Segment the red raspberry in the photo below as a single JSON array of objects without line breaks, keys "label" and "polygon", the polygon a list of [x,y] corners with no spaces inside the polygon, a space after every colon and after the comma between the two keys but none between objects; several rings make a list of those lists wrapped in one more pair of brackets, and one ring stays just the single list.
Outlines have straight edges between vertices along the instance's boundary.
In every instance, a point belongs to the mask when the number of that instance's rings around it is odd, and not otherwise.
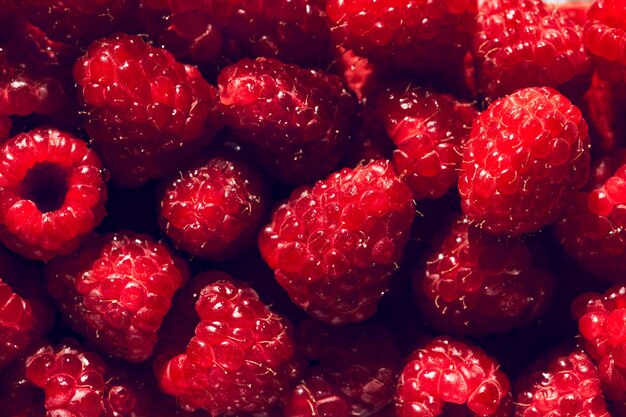
[{"label": "red raspberry", "polygon": [[549,303],[554,285],[554,277],[538,265],[535,254],[521,239],[493,236],[471,225],[466,218],[461,217],[454,222],[442,241],[431,254],[424,268],[415,274],[414,289],[420,309],[431,325],[446,334],[465,335],[478,335],[496,332],[506,332],[514,328],[526,326],[544,312]]},{"label": "red raspberry", "polygon": [[494,102],[475,120],[470,138],[464,149],[462,169],[459,179],[459,192],[464,213],[472,220],[491,233],[517,235],[532,232],[557,220],[561,214],[565,200],[583,186],[589,174],[590,157],[588,127],[579,109],[555,90],[550,88],[527,88]]},{"label": "red raspberry", "polygon": [[380,69],[366,58],[359,56],[352,50],[337,46],[335,49],[335,59],[331,66],[331,71],[340,76],[348,88],[355,93],[361,103],[371,92],[377,83],[378,79],[381,75]]},{"label": "red raspberry", "polygon": [[294,344],[290,325],[287,320],[275,314],[261,301],[254,290],[242,283],[233,282],[226,273],[209,273],[214,281],[202,290],[196,304],[196,310],[200,320],[185,352],[170,359],[157,373],[162,390],[168,394],[176,396],[185,410],[190,411],[202,408],[215,417],[224,413],[231,414],[240,412],[259,413],[269,412],[277,404],[293,377],[291,363],[294,352]]},{"label": "red raspberry", "polygon": [[474,29],[477,10],[477,2],[473,0],[328,0],[326,11],[331,22],[333,34],[337,43],[346,47],[378,64],[391,67],[408,68],[421,71],[440,70],[448,70],[452,66],[460,66],[464,56],[470,45]]},{"label": "red raspberry", "polygon": [[519,384],[515,412],[515,417],[539,417],[559,415],[611,417],[606,409],[607,405],[601,390],[598,370],[589,357],[582,350],[575,350],[570,353],[555,357],[549,361],[545,361],[532,372],[524,376]]},{"label": "red raspberry", "polygon": [[343,156],[351,133],[351,122],[356,110],[356,101],[337,76],[327,74],[319,70],[309,70],[282,63],[276,60],[260,58],[256,60],[245,59],[224,69],[218,79],[220,101],[224,112],[226,124],[230,126],[239,140],[251,143],[260,151],[260,160],[268,172],[281,181],[296,184],[315,180],[331,171]]},{"label": "red raspberry", "polygon": [[584,28],[583,42],[593,57],[600,75],[610,82],[626,83],[626,3],[622,0],[597,0],[588,11],[588,20]]},{"label": "red raspberry", "polygon": [[69,134],[52,129],[36,129],[26,133],[19,134],[4,144],[0,153],[0,238],[7,247],[27,258],[42,260],[47,260],[56,255],[69,253],[77,248],[81,239],[103,220],[105,213],[106,188],[99,158],[85,143]]},{"label": "red raspberry", "polygon": [[592,72],[592,63],[582,43],[582,28],[566,13],[539,0],[498,0],[484,3],[478,20],[479,28],[473,43],[473,53],[476,59],[479,88],[480,93],[490,99],[495,99],[512,93],[520,88],[536,86],[546,86],[558,88],[575,96],[582,95],[587,88]]},{"label": "red raspberry", "polygon": [[114,180],[125,186],[138,186],[153,178],[159,178],[173,174],[191,155],[211,141],[218,123],[215,118],[216,104],[216,90],[204,79],[196,68],[176,62],[168,51],[150,46],[137,36],[118,34],[92,43],[87,52],[74,66],[74,76],[79,86],[79,94],[85,105],[87,119],[85,127],[96,147],[101,152]]},{"label": "red raspberry", "polygon": [[[444,337],[439,337],[425,347],[414,352],[400,376],[396,396],[396,410],[398,417],[430,417],[447,414],[446,409],[453,405],[464,406],[472,415],[505,417],[509,415],[512,406],[509,380],[503,372],[499,370],[499,364],[480,349],[476,347]],[[459,415],[466,415],[465,409],[462,414],[459,409]],[[454,412],[451,408],[448,412]]]},{"label": "red raspberry", "polygon": [[461,161],[461,150],[471,131],[472,122],[478,113],[473,104],[459,102],[450,95],[440,94],[404,83],[397,83],[384,86],[368,97],[369,114],[365,116],[366,120],[375,120],[383,125],[387,134],[396,146],[393,156],[395,171],[413,191],[413,195],[416,200],[427,198],[440,198],[457,183],[457,171]]},{"label": "red raspberry", "polygon": [[162,229],[178,248],[200,258],[217,261],[232,257],[253,245],[268,202],[268,192],[264,180],[252,169],[238,161],[218,156],[210,159],[204,164],[183,173],[172,181],[168,182],[161,202],[160,219]]},{"label": "red raspberry", "polygon": [[574,2],[554,3],[553,5],[556,9],[566,14],[578,25],[583,28],[587,21],[587,14],[590,7],[592,3],[585,1],[572,1]]},{"label": "red raspberry", "polygon": [[592,150],[598,150],[602,152],[612,152],[619,148],[623,148],[626,144],[626,126],[621,109],[626,108],[626,85],[620,86],[609,83],[601,78],[595,73],[592,79],[592,83],[589,89],[583,98],[581,106],[585,119],[589,125],[592,144]]},{"label": "red raspberry", "polygon": [[13,358],[27,347],[30,341],[34,324],[33,312],[30,303],[15,293],[11,287],[0,279],[0,369],[6,365]]},{"label": "red raspberry", "polygon": [[146,360],[150,356],[157,339],[157,333],[163,318],[170,308],[172,296],[186,279],[187,270],[181,260],[174,257],[166,247],[153,241],[150,237],[128,233],[116,233],[92,239],[71,256],[54,260],[46,266],[49,293],[57,300],[59,308],[74,329],[86,337],[99,349],[111,355],[135,362]]},{"label": "red raspberry", "polygon": [[377,302],[388,288],[391,273],[398,267],[415,213],[410,190],[395,175],[389,161],[378,160],[354,169],[346,168],[318,182],[312,187],[301,187],[293,192],[287,202],[275,209],[272,221],[259,235],[259,248],[267,264],[274,270],[276,279],[288,292],[292,300],[314,318],[334,324],[363,321],[375,313]]}]

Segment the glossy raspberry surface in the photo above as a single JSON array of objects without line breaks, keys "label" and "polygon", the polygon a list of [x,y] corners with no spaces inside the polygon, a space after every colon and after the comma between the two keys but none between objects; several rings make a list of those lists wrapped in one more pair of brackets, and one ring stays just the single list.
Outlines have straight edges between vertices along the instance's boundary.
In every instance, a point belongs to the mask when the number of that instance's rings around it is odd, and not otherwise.
[{"label": "glossy raspberry surface", "polygon": [[594,58],[599,74],[608,81],[622,84],[626,82],[626,5],[623,0],[599,0],[594,2],[588,12],[588,20],[584,28],[583,42]]},{"label": "glossy raspberry surface", "polygon": [[13,291],[11,287],[0,279],[0,368],[7,364],[10,360],[27,347],[31,337],[31,333],[34,327],[34,320],[32,308],[29,302],[25,300]]}]

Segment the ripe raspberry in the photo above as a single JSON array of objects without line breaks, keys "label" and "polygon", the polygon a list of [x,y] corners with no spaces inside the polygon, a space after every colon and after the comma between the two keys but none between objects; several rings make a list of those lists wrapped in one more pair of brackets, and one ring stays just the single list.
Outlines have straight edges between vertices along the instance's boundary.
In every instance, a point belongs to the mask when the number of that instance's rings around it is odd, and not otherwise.
[{"label": "ripe raspberry", "polygon": [[184,410],[191,411],[202,408],[215,417],[224,413],[230,414],[239,412],[260,413],[268,412],[279,402],[293,377],[291,363],[294,352],[294,344],[290,324],[283,318],[273,313],[260,301],[256,292],[242,283],[235,283],[225,273],[209,273],[215,281],[203,289],[196,304],[196,311],[201,320],[196,328],[194,337],[190,340],[185,352],[170,359],[157,373],[162,391],[177,397]]},{"label": "ripe raspberry", "polygon": [[623,0],[597,0],[588,11],[588,20],[584,28],[583,41],[595,61],[599,74],[609,82],[626,83],[626,5]]},{"label": "ripe raspberry", "polygon": [[626,108],[626,85],[620,86],[609,83],[601,78],[595,73],[592,79],[591,86],[583,98],[581,106],[585,120],[589,123],[592,151],[612,152],[619,148],[623,148],[626,144],[626,126],[621,109]]},{"label": "ripe raspberry", "polygon": [[339,75],[342,79],[347,87],[356,94],[359,102],[362,102],[372,91],[378,82],[378,78],[382,76],[380,68],[372,63],[366,58],[359,56],[352,50],[337,46],[334,53],[335,57],[330,69],[332,73]]},{"label": "ripe raspberry", "polygon": [[59,308],[72,327],[87,338],[100,350],[116,357],[135,362],[146,360],[150,356],[157,339],[157,332],[165,315],[170,308],[172,296],[186,279],[187,270],[181,260],[174,257],[168,249],[147,236],[121,232],[92,239],[71,256],[56,259],[48,264],[45,271],[48,282],[48,290],[57,301]]},{"label": "ripe raspberry", "polygon": [[30,259],[48,260],[57,255],[69,253],[77,248],[81,239],[103,220],[105,213],[106,188],[99,158],[85,143],[69,134],[51,129],[37,129],[17,135],[3,145],[0,154],[0,238],[8,248]]},{"label": "ripe raspberry", "polygon": [[587,14],[590,7],[592,3],[585,1],[572,1],[574,2],[554,3],[553,6],[560,11],[566,14],[579,26],[583,28],[587,21]]},{"label": "ripe raspberry", "polygon": [[561,415],[611,417],[606,409],[607,405],[601,390],[598,370],[589,357],[582,350],[575,350],[571,353],[555,357],[548,362],[547,360],[522,379],[519,384],[515,412],[515,417],[537,417]]},{"label": "ripe raspberry", "polygon": [[459,192],[464,213],[472,220],[491,233],[517,235],[532,232],[557,220],[561,213],[565,200],[583,186],[589,174],[590,157],[588,129],[579,109],[571,104],[569,100],[552,88],[527,88],[494,102],[475,120],[470,138],[464,149],[462,169],[459,179]]},{"label": "ripe raspberry", "polygon": [[15,293],[11,287],[0,279],[0,369],[28,346],[34,325],[34,321],[33,312],[30,303]]},{"label": "ripe raspberry", "polygon": [[447,70],[452,66],[460,66],[471,43],[477,9],[477,2],[473,0],[328,0],[326,11],[332,25],[332,30],[336,43],[353,50],[356,54],[366,57],[375,63],[390,67],[409,68],[420,71]]},{"label": "ripe raspberry", "polygon": [[476,347],[444,337],[439,337],[425,347],[414,352],[401,374],[399,380],[395,403],[398,417],[431,417],[454,412],[449,406],[454,405],[464,406],[463,415],[467,415],[466,409],[474,415],[508,417],[512,406],[509,380],[503,372],[499,370],[499,364],[480,349]]},{"label": "ripe raspberry", "polygon": [[387,134],[396,146],[393,156],[395,171],[413,191],[413,195],[416,200],[427,198],[440,198],[457,183],[457,171],[461,161],[461,150],[471,131],[472,122],[479,113],[472,104],[459,102],[450,95],[440,94],[404,83],[387,84],[368,97],[369,113],[364,118],[375,120],[383,125]]},{"label": "ripe raspberry", "polygon": [[79,95],[85,106],[87,117],[85,128],[94,142],[94,146],[101,152],[114,180],[125,186],[138,186],[153,178],[160,178],[173,174],[186,159],[211,141],[218,126],[216,118],[216,90],[203,79],[197,68],[178,63],[169,52],[149,45],[137,36],[118,34],[92,43],[87,52],[74,66],[74,76],[79,86]]},{"label": "ripe raspberry", "polygon": [[392,272],[398,267],[415,213],[410,190],[395,176],[390,162],[381,160],[353,169],[346,168],[318,182],[312,187],[302,187],[294,191],[286,202],[274,210],[272,222],[259,235],[259,246],[262,256],[275,273],[276,280],[287,290],[292,300],[314,318],[334,324],[363,321],[374,314],[377,303],[387,289]]},{"label": "ripe raspberry", "polygon": [[172,181],[168,182],[161,202],[160,219],[162,229],[178,249],[182,249],[194,256],[204,259],[219,261],[233,256],[252,246],[267,206],[268,191],[264,180],[252,169],[241,162],[218,156],[210,159],[204,164],[183,173]]},{"label": "ripe raspberry", "polygon": [[490,99],[494,99],[508,95],[521,88],[537,86],[545,86],[558,88],[573,97],[582,95],[587,88],[592,74],[592,63],[582,43],[582,28],[566,13],[539,0],[498,0],[483,4],[478,21],[478,31],[474,38],[473,51],[476,60],[479,89],[480,93]]}]

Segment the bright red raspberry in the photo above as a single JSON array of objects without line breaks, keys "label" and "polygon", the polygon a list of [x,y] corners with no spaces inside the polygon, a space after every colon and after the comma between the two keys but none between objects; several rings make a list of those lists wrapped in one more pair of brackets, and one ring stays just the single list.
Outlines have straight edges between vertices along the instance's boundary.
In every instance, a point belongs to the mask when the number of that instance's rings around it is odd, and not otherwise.
[{"label": "bright red raspberry", "polygon": [[41,260],[50,260],[53,256],[66,254],[76,249],[82,238],[101,222],[105,214],[104,205],[107,193],[99,157],[82,141],[69,134],[51,128],[33,130],[27,133],[19,134],[4,144],[0,153],[0,238],[7,247],[27,258]]},{"label": "bright red raspberry", "polygon": [[182,260],[174,257],[164,245],[155,242],[147,236],[121,232],[92,239],[69,257],[58,258],[48,264],[45,271],[50,294],[55,298],[62,313],[72,327],[91,341],[96,348],[113,356],[136,362],[144,361],[151,355],[163,318],[170,308],[172,296],[186,279],[188,271]]},{"label": "bright red raspberry", "polygon": [[478,29],[473,42],[473,53],[476,59],[479,92],[490,100],[508,95],[521,88],[537,86],[545,86],[558,88],[573,97],[581,96],[587,88],[592,74],[592,63],[582,43],[582,28],[566,13],[539,0],[498,0],[484,3],[478,16]]},{"label": "bright red raspberry", "polygon": [[469,49],[474,29],[478,3],[473,0],[328,0],[326,7],[326,11],[332,25],[332,32],[336,42],[378,64],[390,67],[409,68],[420,71],[447,70],[452,66],[461,66],[465,52]]},{"label": "bright red raspberry", "polygon": [[216,89],[203,79],[197,68],[178,63],[171,54],[163,49],[152,47],[140,37],[118,34],[92,43],[85,54],[74,66],[74,75],[79,87],[79,94],[86,111],[86,130],[94,142],[94,146],[101,152],[113,179],[124,186],[138,186],[153,178],[161,178],[172,174],[202,147],[211,141],[218,126],[216,118]]},{"label": "bright red raspberry", "polygon": [[539,417],[560,415],[610,417],[600,385],[598,370],[589,357],[581,350],[577,349],[568,354],[560,355],[536,365],[536,369],[526,374],[518,384],[517,389],[518,394],[515,409],[515,417]]},{"label": "bright red raspberry", "polygon": [[588,20],[584,28],[583,42],[593,57],[600,75],[610,82],[626,83],[626,3],[622,0],[597,0],[588,11]]},{"label": "bright red raspberry", "polygon": [[[434,340],[422,349],[416,350],[400,375],[395,402],[398,417],[432,417],[446,414],[444,407],[452,405],[460,405],[470,413],[479,416],[493,416],[504,417],[509,415],[512,407],[509,378],[499,369],[499,364],[477,347],[445,337],[441,337]],[[464,411],[462,415],[468,415]]]},{"label": "bright red raspberry", "polygon": [[317,70],[309,70],[270,59],[260,58],[256,60],[245,59],[222,70],[218,78],[219,97],[226,124],[232,128],[237,139],[253,144],[259,150],[261,163],[270,174],[283,182],[298,184],[315,180],[330,172],[344,155],[351,132],[352,120],[356,110],[356,99],[344,86],[339,77]]},{"label": "bright red raspberry", "polygon": [[590,159],[588,127],[579,109],[555,90],[550,88],[527,88],[492,103],[489,108],[475,119],[471,135],[464,149],[463,160],[459,182],[459,192],[464,213],[484,229],[495,234],[519,235],[535,231],[557,220],[561,213],[567,198],[584,185],[589,174]]},{"label": "bright red raspberry", "polygon": [[172,358],[157,371],[161,389],[168,394],[176,396],[185,411],[204,409],[214,417],[222,414],[270,412],[278,403],[294,377],[291,363],[294,355],[294,344],[291,326],[287,320],[271,311],[259,298],[257,293],[245,284],[232,281],[226,273],[209,273],[213,283],[202,289],[195,307],[200,320],[185,352]]},{"label": "bright red raspberry", "polygon": [[30,303],[15,293],[11,287],[0,279],[0,369],[27,347],[30,341],[34,324],[33,312]]},{"label": "bright red raspberry", "polygon": [[168,182],[160,205],[160,218],[161,228],[172,241],[177,249],[182,249],[198,258],[218,261],[233,257],[253,245],[268,205],[268,192],[266,182],[255,170],[241,162],[227,158],[218,156],[213,157],[203,164],[182,173],[173,180]]},{"label": "bright red raspberry", "polygon": [[550,2],[556,9],[566,14],[578,25],[583,28],[587,21],[587,14],[590,7],[592,3],[585,1],[575,1],[571,2],[555,3]]},{"label": "bright red raspberry", "polygon": [[366,122],[373,120],[383,125],[386,133],[396,146],[393,157],[396,174],[410,187],[416,200],[427,198],[440,198],[457,183],[457,172],[461,162],[462,145],[466,142],[470,134],[473,121],[479,113],[472,103],[463,103],[446,94],[441,94],[404,83],[395,83],[383,86],[367,98],[368,111],[365,116]]},{"label": "bright red raspberry", "polygon": [[379,160],[353,169],[346,168],[318,182],[312,187],[302,187],[293,191],[289,199],[274,211],[272,221],[259,235],[259,247],[263,258],[274,271],[277,280],[288,292],[292,300],[314,318],[334,324],[363,321],[374,314],[378,301],[388,288],[390,276],[398,268],[415,213],[410,190],[395,176],[390,161]]}]

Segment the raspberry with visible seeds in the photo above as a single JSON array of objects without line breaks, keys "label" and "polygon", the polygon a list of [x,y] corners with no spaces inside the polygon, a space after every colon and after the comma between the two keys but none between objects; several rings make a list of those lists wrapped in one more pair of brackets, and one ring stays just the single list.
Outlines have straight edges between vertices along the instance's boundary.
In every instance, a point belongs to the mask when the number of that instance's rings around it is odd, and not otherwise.
[{"label": "raspberry with visible seeds", "polygon": [[374,314],[378,301],[388,288],[390,276],[398,267],[415,213],[415,209],[409,188],[396,177],[389,161],[380,160],[352,169],[346,168],[318,182],[312,187],[302,187],[295,190],[287,201],[274,210],[272,222],[259,234],[259,248],[264,259],[274,271],[276,279],[289,294],[292,300],[314,318],[334,324],[363,321]]},{"label": "raspberry with visible seeds", "polygon": [[489,108],[475,119],[470,138],[464,147],[462,164],[458,187],[464,213],[484,229],[495,234],[519,235],[535,231],[557,220],[561,214],[566,200],[585,184],[589,173],[590,160],[588,127],[579,109],[565,97],[552,88],[526,88],[492,103]]},{"label": "raspberry with visible seeds", "polygon": [[590,6],[587,16],[588,20],[584,28],[583,40],[590,53],[593,57],[600,75],[610,82],[626,83],[626,3],[622,0],[598,0]]},{"label": "raspberry with visible seeds", "polygon": [[157,332],[165,315],[169,310],[173,294],[181,287],[187,276],[187,269],[182,260],[175,258],[165,246],[155,242],[147,236],[121,232],[92,239],[69,257],[55,259],[47,265],[45,270],[50,294],[56,299],[59,309],[73,328],[91,341],[96,348],[116,357],[135,362],[146,360],[150,356],[157,339]]},{"label": "raspberry with visible seeds", "polygon": [[[434,340],[422,349],[415,351],[400,375],[395,402],[398,417],[432,417],[451,413],[463,415],[492,416],[504,417],[509,415],[512,410],[512,404],[509,379],[499,368],[499,364],[492,358],[488,356],[479,348],[445,337],[441,337]],[[462,411],[454,409],[460,406],[464,407]]]}]

